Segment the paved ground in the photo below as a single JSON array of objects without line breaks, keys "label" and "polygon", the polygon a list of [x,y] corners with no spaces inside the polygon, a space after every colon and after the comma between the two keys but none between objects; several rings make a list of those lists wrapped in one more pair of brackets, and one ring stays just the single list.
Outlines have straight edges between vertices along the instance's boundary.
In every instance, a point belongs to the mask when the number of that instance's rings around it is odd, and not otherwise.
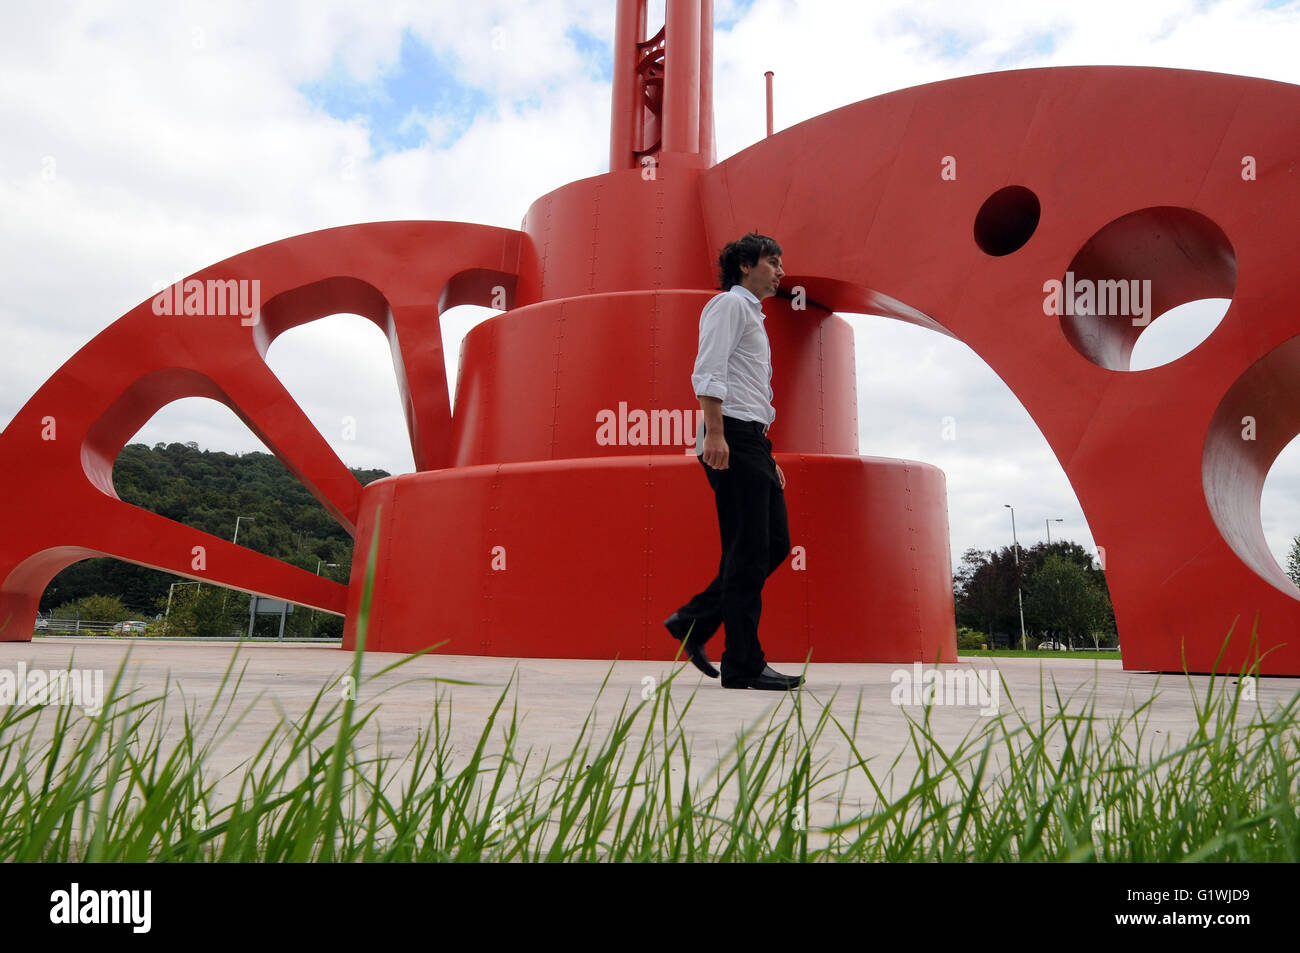
[{"label": "paved ground", "polygon": [[[445,693],[452,713],[451,732],[457,753],[471,752],[488,715],[513,677],[517,683],[510,696],[523,717],[518,750],[553,751],[552,761],[568,752],[593,707],[595,738],[602,739],[621,708],[662,689],[664,679],[676,669],[681,672],[670,687],[673,718],[685,707],[682,723],[692,751],[691,775],[699,779],[736,744],[738,734],[787,711],[793,700],[784,693],[725,690],[687,664],[424,656],[379,677],[370,677],[401,657],[374,653],[364,659],[359,702],[379,705],[375,720],[385,752],[402,754],[428,725],[438,693]],[[283,714],[299,717],[324,685],[330,702],[340,697],[340,680],[351,666],[351,655],[329,645],[199,643],[49,637],[29,643],[0,643],[0,672],[39,669],[103,669],[106,688],[124,662],[130,683],[151,696],[166,691],[168,715],[178,722],[182,703],[206,712],[233,657],[244,673],[237,711],[249,707],[247,716],[217,750],[215,767],[232,768],[254,755]],[[942,745],[957,745],[966,734],[988,725],[994,708],[1014,723],[1053,715],[1061,704],[1076,711],[1092,705],[1097,716],[1122,716],[1156,695],[1149,711],[1148,737],[1178,741],[1194,727],[1193,689],[1204,696],[1208,678],[1124,672],[1117,660],[1048,659],[982,659],[940,668],[945,683],[931,712],[931,728]],[[823,664],[810,666],[802,696],[804,724],[810,731],[827,705],[879,778],[901,753],[895,782],[906,785],[918,760],[908,741],[911,720],[924,718],[920,687],[905,684],[923,670],[919,667],[882,664]],[[823,799],[822,811],[868,804],[875,796],[860,770]],[[1259,705],[1266,712],[1300,694],[1300,679],[1272,678],[1257,682]],[[853,760],[845,734],[833,728],[823,732],[815,750],[834,770]],[[800,666],[773,664],[781,671],[797,671]],[[985,679],[983,694],[971,671]],[[1243,718],[1260,709],[1243,705]]]}]

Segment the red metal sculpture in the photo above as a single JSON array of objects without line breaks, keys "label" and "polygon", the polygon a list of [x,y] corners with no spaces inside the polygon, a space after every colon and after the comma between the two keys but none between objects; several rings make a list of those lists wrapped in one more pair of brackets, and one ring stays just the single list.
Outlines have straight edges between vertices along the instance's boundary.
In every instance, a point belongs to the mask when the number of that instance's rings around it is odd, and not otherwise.
[{"label": "red metal sculpture", "polygon": [[[1101,549],[1128,668],[1208,671],[1237,620],[1221,669],[1264,655],[1262,672],[1300,674],[1300,596],[1265,547],[1258,505],[1267,467],[1300,427],[1300,353],[1288,271],[1300,198],[1295,160],[1300,88],[1238,77],[1161,69],[1073,68],[995,73],[904,90],[823,114],[715,164],[710,0],[668,0],[664,31],[646,40],[645,0],[621,0],[617,14],[610,173],[568,184],[532,204],[519,231],[448,222],[390,222],[330,229],[251,250],[191,276],[165,301],[145,301],[92,340],[37,392],[0,437],[4,458],[38,463],[0,473],[9,516],[0,554],[0,639],[29,639],[40,592],[63,566],[99,554],[347,615],[345,647],[353,642],[370,537],[381,526],[369,649],[409,652],[446,639],[445,652],[496,655],[666,659],[678,648],[660,622],[719,556],[698,546],[714,515],[692,448],[698,404],[689,386],[700,310],[712,294],[715,249],[751,228],[777,237],[785,249],[787,297],[767,301],[779,415],[770,435],[785,473],[794,551],[765,589],[764,645],[770,658],[858,661],[956,660],[944,476],[929,465],[859,456],[851,328],[832,311],[884,314],[960,338],[980,354],[1027,406],[1071,479]],[[186,396],[207,396],[229,405],[360,542],[346,588],[119,501],[110,476],[119,449],[164,404]],[[262,355],[283,330],[339,311],[365,315],[385,330],[392,348],[418,472],[360,486],[266,366]],[[1137,373],[1126,370],[1132,343],[1150,321],[1177,304],[1208,296],[1232,297],[1231,310],[1207,341],[1171,365]],[[462,302],[506,309],[465,337],[454,417],[448,404],[438,315]],[[261,313],[212,314],[256,281]]]}]

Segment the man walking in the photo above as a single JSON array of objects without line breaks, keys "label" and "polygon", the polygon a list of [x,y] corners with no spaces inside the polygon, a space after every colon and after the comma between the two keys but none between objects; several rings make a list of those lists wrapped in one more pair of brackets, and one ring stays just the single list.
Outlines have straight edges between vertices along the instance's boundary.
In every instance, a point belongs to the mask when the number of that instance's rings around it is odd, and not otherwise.
[{"label": "man walking", "polygon": [[798,687],[804,678],[779,674],[768,666],[758,638],[762,589],[767,577],[781,565],[790,549],[784,475],[774,460],[766,433],[775,416],[771,384],[771,353],[760,302],[775,294],[783,275],[780,246],[772,239],[752,232],[724,247],[718,260],[722,292],[709,301],[701,313],[698,354],[691,380],[703,413],[695,447],[715,496],[722,547],[718,576],[664,623],[696,667],[711,677],[719,677],[703,648],[721,624],[725,627],[725,649],[721,659],[722,687],[786,690]]}]

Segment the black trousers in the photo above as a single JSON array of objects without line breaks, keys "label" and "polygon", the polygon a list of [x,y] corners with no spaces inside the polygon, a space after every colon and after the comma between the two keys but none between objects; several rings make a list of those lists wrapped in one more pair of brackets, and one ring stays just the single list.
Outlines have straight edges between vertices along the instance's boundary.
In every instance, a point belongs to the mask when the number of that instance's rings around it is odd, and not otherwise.
[{"label": "black trousers", "polygon": [[790,550],[787,510],[771,450],[773,444],[763,435],[763,424],[723,417],[724,435],[729,447],[729,469],[717,470],[700,461],[715,495],[722,551],[718,574],[707,587],[677,611],[692,626],[690,640],[701,645],[714,635],[720,625],[725,625],[725,648],[720,665],[723,677],[758,674],[767,665],[758,636],[762,605],[761,594],[766,579],[783,563]]}]

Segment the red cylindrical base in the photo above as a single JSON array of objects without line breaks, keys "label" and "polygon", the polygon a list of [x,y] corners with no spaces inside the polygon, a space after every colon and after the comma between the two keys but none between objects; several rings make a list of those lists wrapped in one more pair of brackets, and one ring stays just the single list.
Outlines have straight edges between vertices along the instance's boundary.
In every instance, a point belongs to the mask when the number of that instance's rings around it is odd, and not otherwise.
[{"label": "red cylindrical base", "polygon": [[[375,524],[380,524],[377,568],[366,642],[369,650],[411,652],[445,641],[439,652],[476,655],[608,659],[672,659],[678,648],[661,621],[709,584],[718,569],[720,546],[713,496],[696,457],[660,455],[578,459],[467,467],[388,478],[364,488],[344,643],[351,648]],[[835,454],[776,454],[786,476],[792,554],[767,582],[760,635],[768,659],[786,662],[953,662],[956,650],[944,475],[933,465]],[[721,654],[721,640],[710,647],[715,658]]]}]

